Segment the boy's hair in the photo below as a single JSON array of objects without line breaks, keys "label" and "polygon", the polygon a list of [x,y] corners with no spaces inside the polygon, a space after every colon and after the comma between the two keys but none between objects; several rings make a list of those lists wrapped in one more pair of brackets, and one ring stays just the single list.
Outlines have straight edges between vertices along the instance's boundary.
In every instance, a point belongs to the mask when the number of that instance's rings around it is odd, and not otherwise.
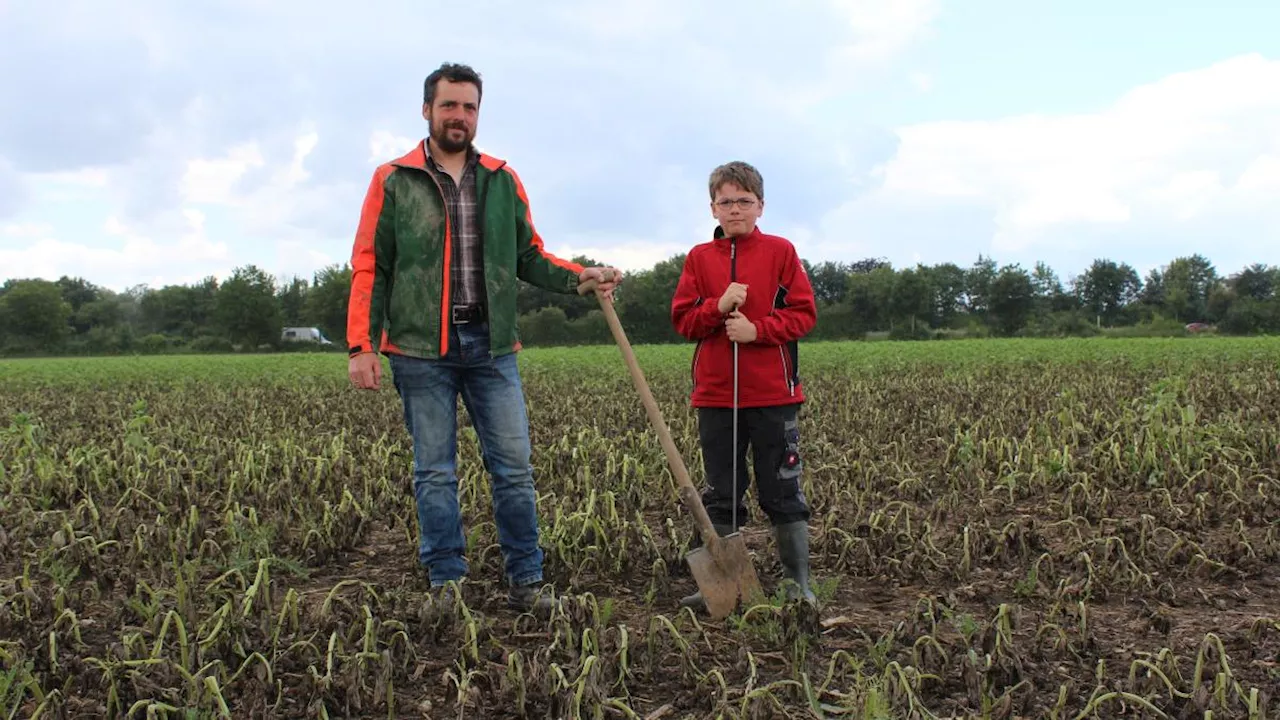
[{"label": "boy's hair", "polygon": [[751,165],[742,161],[733,161],[715,168],[710,175],[709,184],[710,200],[715,201],[717,191],[727,182],[735,185],[745,191],[753,193],[759,201],[764,199],[763,178],[759,171]]},{"label": "boy's hair", "polygon": [[483,87],[480,75],[468,65],[450,63],[446,62],[427,76],[424,82],[424,104],[430,106],[434,99],[439,81],[445,79],[452,83],[471,83],[477,87],[479,98],[483,93]]}]

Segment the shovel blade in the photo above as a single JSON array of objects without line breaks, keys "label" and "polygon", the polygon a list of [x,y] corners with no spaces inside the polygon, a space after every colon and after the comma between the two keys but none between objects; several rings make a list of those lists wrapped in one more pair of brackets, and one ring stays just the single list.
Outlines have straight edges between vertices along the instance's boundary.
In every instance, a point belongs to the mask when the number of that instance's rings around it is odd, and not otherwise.
[{"label": "shovel blade", "polygon": [[742,535],[736,532],[720,538],[713,545],[700,547],[689,552],[686,557],[692,574],[701,593],[708,613],[714,620],[721,620],[733,612],[740,602],[750,601],[763,595],[759,581]]}]

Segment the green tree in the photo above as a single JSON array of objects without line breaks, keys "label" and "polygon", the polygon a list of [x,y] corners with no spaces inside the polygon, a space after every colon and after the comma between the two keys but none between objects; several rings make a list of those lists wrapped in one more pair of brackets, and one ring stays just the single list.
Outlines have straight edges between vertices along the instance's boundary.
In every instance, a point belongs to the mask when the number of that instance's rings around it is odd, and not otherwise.
[{"label": "green tree", "polygon": [[931,325],[935,327],[952,327],[964,308],[964,300],[966,292],[966,271],[954,263],[943,263],[931,266],[921,266],[919,270],[926,280],[932,292],[931,313]]},{"label": "green tree", "polygon": [[892,267],[887,265],[880,265],[867,272],[856,272],[850,275],[848,289],[846,295],[846,304],[850,307],[848,333],[860,335],[867,332],[889,328],[890,306],[896,274]]},{"label": "green tree", "polygon": [[70,324],[76,334],[85,332],[93,326],[90,320],[82,315],[82,309],[95,301],[99,297],[100,291],[96,286],[81,277],[73,278],[64,275],[56,281],[59,287],[63,298],[68,304],[71,311]]},{"label": "green tree", "polygon": [[1108,325],[1114,325],[1121,317],[1123,311],[1140,297],[1141,283],[1136,270],[1126,263],[1117,263],[1109,259],[1096,259],[1084,274],[1075,279],[1074,290],[1081,307],[1089,313],[1091,317],[1099,318]]},{"label": "green tree", "polygon": [[813,266],[805,260],[804,265],[814,292],[816,303],[834,304],[843,300],[847,290],[850,267],[842,262],[826,261]]},{"label": "green tree", "polygon": [[994,332],[1000,336],[1015,336],[1026,324],[1034,309],[1035,290],[1031,275],[1018,265],[1005,265],[995,276],[989,286],[989,321]]},{"label": "green tree", "polygon": [[[556,307],[563,311],[569,320],[575,320],[591,310],[594,305],[582,302],[579,296],[550,291],[519,280],[519,287],[517,295],[517,314],[522,315],[548,307]],[[599,266],[603,264],[589,257],[580,255],[571,258],[572,261],[584,267]],[[625,277],[624,286],[631,285],[631,277]]]},{"label": "green tree", "polygon": [[1139,301],[1144,311],[1145,316],[1163,310],[1165,296],[1163,271],[1159,268],[1153,268],[1148,273],[1143,283],[1143,287],[1139,296]]},{"label": "green tree", "polygon": [[1073,298],[1065,289],[1057,274],[1052,268],[1042,261],[1038,261],[1031,275],[1035,296],[1035,310],[1038,315],[1045,316],[1052,313],[1069,311],[1075,309],[1075,302]]},{"label": "green tree", "polygon": [[565,345],[573,342],[570,324],[563,310],[557,307],[546,307],[520,317],[518,321],[518,328],[522,341],[526,342],[531,346],[542,346]]},{"label": "green tree", "polygon": [[905,268],[895,273],[888,308],[889,315],[893,324],[904,323],[914,332],[921,321],[927,326],[931,312],[933,293],[926,276],[914,269]]},{"label": "green tree", "polygon": [[18,352],[52,352],[59,350],[70,333],[71,305],[64,299],[61,286],[57,283],[41,279],[23,279],[6,281],[0,301],[0,342]]},{"label": "green tree", "polygon": [[218,326],[230,341],[250,347],[277,342],[283,325],[280,308],[276,298],[275,278],[255,265],[246,265],[235,269],[231,278],[223,283],[217,294],[215,317]]},{"label": "green tree", "polygon": [[307,292],[305,300],[305,316],[309,325],[315,325],[333,342],[346,346],[350,344],[346,338],[347,317],[352,273],[350,265],[345,263],[340,266],[335,264],[327,266],[314,275],[311,289]]},{"label": "green tree", "polygon": [[1256,263],[1247,267],[1235,275],[1228,279],[1228,286],[1238,297],[1259,300],[1266,300],[1271,298],[1280,286],[1280,267],[1269,268],[1266,264]]},{"label": "green tree", "polygon": [[306,280],[295,276],[280,288],[278,297],[283,325],[288,326],[307,326],[311,324],[306,316],[306,300],[310,288]]},{"label": "green tree", "polygon": [[[617,312],[630,341],[649,343],[672,342],[682,342],[683,338],[675,331],[670,318],[671,303],[687,256],[682,253],[656,264],[652,269],[635,273],[624,279],[617,294]],[[578,297],[575,301],[578,306],[575,315],[565,314],[570,320],[580,317],[599,305],[592,297],[582,298]]]},{"label": "green tree", "polygon": [[82,306],[75,315],[77,322],[83,324],[87,329],[98,328],[106,329],[115,328],[123,322],[125,314],[125,300],[114,294],[105,291],[99,298]]},{"label": "green tree", "polygon": [[194,285],[169,285],[157,290],[144,289],[138,297],[138,308],[142,325],[140,329],[143,334],[157,333],[191,339],[210,332],[218,291],[217,279],[211,276]]},{"label": "green tree", "polygon": [[1211,319],[1208,312],[1210,292],[1218,282],[1216,270],[1206,258],[1198,254],[1177,258],[1163,269],[1163,310],[1169,315],[1185,323],[1206,321]]},{"label": "green tree", "polygon": [[978,259],[966,274],[966,289],[968,312],[984,320],[990,308],[991,284],[997,275],[997,267],[994,259],[980,254]]},{"label": "green tree", "polygon": [[849,274],[865,274],[881,268],[892,268],[891,263],[882,258],[864,258],[864,259],[853,263],[848,267]]}]

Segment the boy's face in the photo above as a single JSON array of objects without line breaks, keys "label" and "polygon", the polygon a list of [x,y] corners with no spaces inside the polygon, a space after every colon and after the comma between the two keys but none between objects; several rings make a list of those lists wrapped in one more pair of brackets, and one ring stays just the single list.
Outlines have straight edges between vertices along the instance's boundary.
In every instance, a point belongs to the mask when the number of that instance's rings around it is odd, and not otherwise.
[{"label": "boy's face", "polygon": [[712,203],[712,214],[728,236],[742,236],[752,231],[763,210],[763,201],[757,198],[754,193],[744,190],[732,183],[725,183],[720,186]]}]

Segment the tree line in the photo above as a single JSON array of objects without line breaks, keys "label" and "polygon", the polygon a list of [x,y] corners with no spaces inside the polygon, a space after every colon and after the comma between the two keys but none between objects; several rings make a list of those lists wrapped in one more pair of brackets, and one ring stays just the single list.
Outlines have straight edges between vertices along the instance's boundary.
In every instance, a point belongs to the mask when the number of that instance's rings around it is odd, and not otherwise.
[{"label": "tree line", "polygon": [[[967,268],[951,263],[895,268],[883,259],[805,264],[819,305],[819,321],[810,339],[917,339],[1000,336],[1057,337],[1105,334],[1174,335],[1205,331],[1234,334],[1280,333],[1280,266],[1253,264],[1225,277],[1201,254],[1177,258],[1142,277],[1130,264],[1099,258],[1080,274],[1063,280],[1042,261],[1029,270],[1016,263],[1000,266],[984,255]],[[316,350],[344,351],[350,265],[331,265],[307,278],[278,279],[257,266],[245,265],[220,282],[212,276],[192,285],[136,286],[117,293],[80,278],[12,279],[0,286],[0,353],[11,356],[29,355]],[[553,293],[522,283],[518,300],[520,336],[527,346],[610,343],[613,339],[594,299]],[[679,254],[626,278],[615,304],[629,338],[636,343],[684,342],[671,327],[668,308],[686,256]],[[328,347],[281,342],[283,327],[317,327],[334,343]],[[593,266],[594,259],[578,256],[574,261]]]}]

